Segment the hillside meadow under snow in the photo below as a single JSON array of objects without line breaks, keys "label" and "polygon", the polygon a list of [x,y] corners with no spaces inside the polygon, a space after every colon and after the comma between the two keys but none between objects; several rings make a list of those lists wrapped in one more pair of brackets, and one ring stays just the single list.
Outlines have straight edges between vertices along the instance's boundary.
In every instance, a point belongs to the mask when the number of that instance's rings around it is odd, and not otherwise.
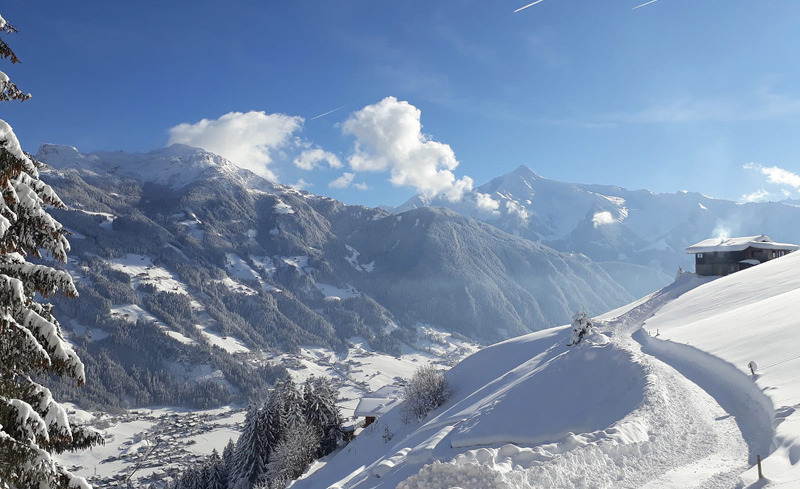
[{"label": "hillside meadow under snow", "polygon": [[[800,487],[800,375],[800,327],[800,254],[793,254],[717,280],[682,273],[673,284],[632,304],[597,318],[597,327],[577,346],[567,347],[571,328],[564,326],[526,335],[483,349],[462,361],[446,374],[454,392],[449,401],[420,422],[402,423],[399,409],[391,410],[344,448],[316,465],[294,488],[397,487],[401,488],[588,487],[684,488],[699,487]],[[756,456],[763,458],[764,479],[758,480]],[[748,369],[749,362],[756,362],[755,376]]]}]

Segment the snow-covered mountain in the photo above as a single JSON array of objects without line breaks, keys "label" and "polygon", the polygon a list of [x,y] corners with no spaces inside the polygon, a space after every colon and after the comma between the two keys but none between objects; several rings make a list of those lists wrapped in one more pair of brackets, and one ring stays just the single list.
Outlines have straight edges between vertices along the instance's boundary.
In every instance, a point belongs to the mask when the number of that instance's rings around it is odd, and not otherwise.
[{"label": "snow-covered mountain", "polygon": [[[553,488],[594,487],[666,488],[795,487],[800,479],[800,386],[798,382],[800,331],[795,325],[800,314],[800,253],[796,253],[717,280],[684,272],[672,285],[631,304],[596,318],[596,326],[577,346],[567,347],[571,332],[568,326],[556,327],[496,344],[469,356],[446,374],[453,392],[450,399],[420,422],[403,423],[400,405],[359,434],[353,442],[318,465],[293,487],[376,488]],[[760,455],[765,478],[759,481],[756,463]]]},{"label": "snow-covered mountain", "polygon": [[559,252],[444,209],[416,209],[400,214],[346,204],[266,181],[216,155],[186,146],[175,146],[145,154],[102,152],[85,155],[70,147],[44,145],[36,157],[53,167],[42,174],[72,210],[52,212],[73,233],[69,267],[75,276],[81,297],[77,302],[56,298],[58,315],[99,384],[91,397],[101,404],[183,403],[207,405],[255,395],[277,371],[249,373],[248,368],[265,368],[263,363],[237,361],[234,356],[269,350],[297,351],[301,346],[316,345],[345,354],[356,339],[365,339],[374,350],[397,355],[417,341],[419,325],[427,325],[487,343],[532,331],[566,320],[579,308],[596,313],[624,303],[633,297],[604,270],[584,256]]},{"label": "snow-covered mountain", "polygon": [[695,192],[680,192],[672,194],[658,194],[645,190],[630,190],[614,186],[566,183],[541,177],[524,165],[511,172],[496,178],[467,194],[461,202],[452,203],[442,198],[430,199],[417,195],[398,208],[397,212],[428,206],[448,207],[464,215],[490,223],[512,234],[543,243],[561,251],[583,253],[602,265],[622,283],[630,283],[634,272],[646,276],[638,266],[648,267],[650,281],[642,284],[663,286],[673,277],[678,266],[693,271],[692,258],[684,253],[686,247],[707,238],[719,236],[738,236],[766,234],[776,241],[800,243],[800,228],[791,224],[800,221],[800,206],[792,202],[750,203],[744,204],[713,198]]}]

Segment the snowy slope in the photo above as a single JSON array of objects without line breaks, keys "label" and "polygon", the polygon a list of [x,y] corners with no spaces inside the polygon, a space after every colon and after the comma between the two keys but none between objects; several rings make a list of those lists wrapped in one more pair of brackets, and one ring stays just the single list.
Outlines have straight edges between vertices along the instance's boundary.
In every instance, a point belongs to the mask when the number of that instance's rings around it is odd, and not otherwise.
[{"label": "snowy slope", "polygon": [[[737,391],[751,393],[751,399],[722,399],[731,405],[729,411],[736,416],[743,432],[751,432],[750,440],[765,438],[757,449],[764,460],[763,470],[766,477],[780,487],[800,487],[800,349],[800,329],[798,323],[800,308],[800,252],[787,256],[718,280],[690,292],[667,305],[644,325],[652,335],[645,344],[656,355],[674,363],[689,378],[703,374],[698,383],[707,382],[709,389],[724,390],[726,385]],[[753,469],[743,476],[748,483],[754,481],[758,474]],[[756,374],[752,376],[748,366],[751,361],[757,363]],[[762,419],[760,425],[753,425],[752,418]],[[715,372],[711,379],[707,372]]]},{"label": "snowy slope", "polygon": [[[800,431],[795,413],[800,397],[798,377],[800,332],[792,323],[800,307],[800,257],[798,253],[716,281],[691,274],[680,275],[674,284],[635,303],[598,318],[598,328],[577,347],[567,347],[570,331],[567,327],[549,329],[500,343],[472,355],[447,373],[454,393],[448,402],[419,423],[403,424],[396,408],[293,487],[491,488],[496,487],[720,487],[742,487],[755,483],[755,457],[761,455],[769,485],[790,487],[800,479]],[[754,379],[745,368],[751,359],[761,364]]]}]

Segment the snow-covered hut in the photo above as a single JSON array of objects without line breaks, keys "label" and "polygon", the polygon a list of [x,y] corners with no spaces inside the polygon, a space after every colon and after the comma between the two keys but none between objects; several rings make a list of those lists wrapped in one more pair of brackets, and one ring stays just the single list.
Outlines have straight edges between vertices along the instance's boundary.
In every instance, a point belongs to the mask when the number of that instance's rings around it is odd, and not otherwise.
[{"label": "snow-covered hut", "polygon": [[360,399],[354,413],[354,417],[365,417],[364,427],[366,427],[373,423],[376,419],[390,410],[398,403],[399,399],[394,398],[376,397],[365,397]]},{"label": "snow-covered hut", "polygon": [[784,255],[797,250],[800,246],[792,244],[774,242],[765,235],[727,238],[710,238],[695,244],[686,249],[686,253],[695,255],[696,273],[704,276],[725,275],[739,271]]}]

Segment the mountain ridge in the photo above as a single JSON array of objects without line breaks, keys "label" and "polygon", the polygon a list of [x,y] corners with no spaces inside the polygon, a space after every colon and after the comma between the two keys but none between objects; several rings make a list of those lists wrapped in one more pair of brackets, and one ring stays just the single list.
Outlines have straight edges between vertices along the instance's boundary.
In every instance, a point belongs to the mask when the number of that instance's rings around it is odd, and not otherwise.
[{"label": "mountain ridge", "polygon": [[779,241],[800,242],[800,231],[787,224],[800,219],[800,208],[791,202],[740,203],[710,197],[701,193],[684,191],[658,194],[645,189],[631,190],[612,185],[570,183],[543,178],[524,164],[511,172],[494,178],[467,194],[462,201],[453,203],[439,197],[431,199],[416,195],[393,211],[398,212],[422,206],[448,207],[462,214],[491,224],[512,234],[545,244],[560,251],[583,253],[599,263],[620,263],[644,267],[652,271],[654,285],[664,286],[679,267],[693,269],[692,259],[684,253],[686,247],[709,237],[766,234]]}]

